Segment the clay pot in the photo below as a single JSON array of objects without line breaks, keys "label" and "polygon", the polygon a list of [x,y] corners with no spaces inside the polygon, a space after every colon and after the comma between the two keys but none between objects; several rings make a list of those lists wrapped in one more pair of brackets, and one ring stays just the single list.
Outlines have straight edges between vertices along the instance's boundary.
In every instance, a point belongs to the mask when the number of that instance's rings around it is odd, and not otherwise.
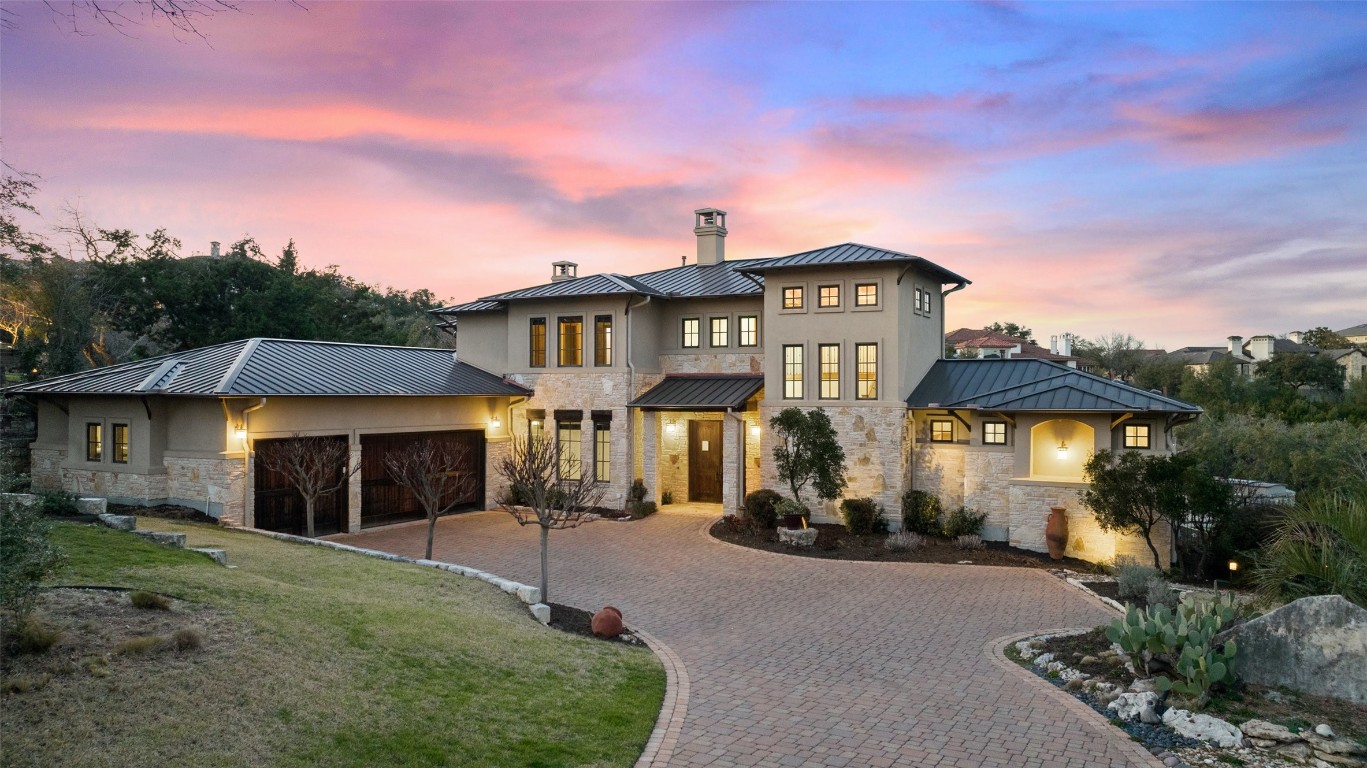
[{"label": "clay pot", "polygon": [[800,514],[789,514],[783,516],[783,524],[785,528],[792,529],[800,529],[804,528],[804,516]]},{"label": "clay pot", "polygon": [[1062,560],[1067,545],[1068,537],[1068,526],[1065,507],[1051,507],[1051,512],[1047,520],[1045,532],[1045,539],[1049,555],[1054,560]]},{"label": "clay pot", "polygon": [[621,611],[611,606],[607,606],[594,614],[591,620],[591,629],[593,634],[601,638],[612,638],[621,634],[624,628]]}]

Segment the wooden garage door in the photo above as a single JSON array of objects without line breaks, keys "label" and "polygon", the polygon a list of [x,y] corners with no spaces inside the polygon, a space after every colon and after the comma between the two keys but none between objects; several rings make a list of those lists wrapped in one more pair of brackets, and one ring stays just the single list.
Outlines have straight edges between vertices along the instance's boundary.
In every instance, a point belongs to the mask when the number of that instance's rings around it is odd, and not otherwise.
[{"label": "wooden garage door", "polygon": [[449,446],[456,451],[463,451],[468,458],[467,465],[460,470],[473,473],[476,482],[473,490],[462,498],[448,500],[456,503],[450,513],[483,509],[485,501],[485,436],[482,430],[409,433],[392,433],[361,436],[362,456],[362,495],[361,524],[363,528],[414,520],[425,519],[426,513],[409,490],[395,483],[385,470],[384,457],[388,452],[400,450],[418,440],[431,439]]},{"label": "wooden garage door", "polygon": [[[282,473],[269,471],[263,464],[263,458],[284,440],[255,440],[254,524],[256,528],[304,536],[307,530],[304,499]],[[320,499],[315,510],[315,534],[320,536],[345,531],[348,491],[345,485],[339,490]],[[324,439],[347,442],[346,436],[331,436]],[[338,466],[335,481],[341,481],[344,469]]]}]

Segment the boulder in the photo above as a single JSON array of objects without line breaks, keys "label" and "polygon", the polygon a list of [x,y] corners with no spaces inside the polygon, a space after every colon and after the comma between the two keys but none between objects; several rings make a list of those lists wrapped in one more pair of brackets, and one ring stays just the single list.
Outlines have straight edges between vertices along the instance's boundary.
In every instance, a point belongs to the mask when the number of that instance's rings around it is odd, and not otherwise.
[{"label": "boulder", "polygon": [[103,525],[115,530],[128,531],[132,531],[136,529],[136,516],[127,515],[101,514],[97,517]]},{"label": "boulder", "polygon": [[1155,712],[1154,707],[1158,700],[1158,694],[1151,692],[1142,692],[1138,693],[1124,693],[1108,704],[1107,708],[1114,711],[1119,719],[1128,722],[1139,720],[1145,723],[1158,723],[1159,719]]},{"label": "boulder", "polygon": [[1256,742],[1260,740],[1282,743],[1292,743],[1302,741],[1302,737],[1281,725],[1262,720],[1254,719],[1245,722],[1240,727],[1243,734]]},{"label": "boulder", "polygon": [[802,528],[796,529],[778,528],[778,535],[779,542],[795,547],[803,548],[810,547],[814,544],[819,533],[818,529],[814,528]]},{"label": "boulder", "polygon": [[621,612],[614,607],[608,605],[593,615],[591,622],[592,633],[601,638],[612,638],[620,635],[624,627]]},{"label": "boulder", "polygon": [[1162,722],[1181,735],[1227,748],[1242,746],[1244,735],[1237,727],[1223,720],[1204,714],[1194,714],[1186,710],[1171,708],[1163,713]]},{"label": "boulder", "polygon": [[1329,696],[1360,704],[1367,704],[1367,610],[1337,595],[1302,598],[1221,634],[1218,641],[1235,640],[1239,649],[1233,661],[1233,671],[1244,681],[1269,686],[1285,686],[1316,695]]}]

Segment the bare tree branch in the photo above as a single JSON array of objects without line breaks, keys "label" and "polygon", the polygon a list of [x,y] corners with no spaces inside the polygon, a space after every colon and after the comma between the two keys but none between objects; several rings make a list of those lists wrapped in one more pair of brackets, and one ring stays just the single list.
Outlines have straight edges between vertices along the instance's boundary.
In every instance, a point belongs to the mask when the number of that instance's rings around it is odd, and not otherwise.
[{"label": "bare tree branch", "polygon": [[395,482],[409,490],[427,514],[428,528],[425,558],[432,559],[435,524],[437,517],[469,497],[478,488],[480,479],[474,468],[478,466],[471,449],[466,445],[452,446],[438,442],[431,438],[424,438],[385,455],[384,464],[387,473]]},{"label": "bare tree branch", "polygon": [[315,537],[315,511],[318,500],[345,487],[350,477],[361,469],[359,464],[350,466],[350,448],[347,442],[333,437],[302,437],[296,433],[288,439],[263,443],[258,452],[262,465],[271,471],[282,473],[305,500],[307,537]]}]

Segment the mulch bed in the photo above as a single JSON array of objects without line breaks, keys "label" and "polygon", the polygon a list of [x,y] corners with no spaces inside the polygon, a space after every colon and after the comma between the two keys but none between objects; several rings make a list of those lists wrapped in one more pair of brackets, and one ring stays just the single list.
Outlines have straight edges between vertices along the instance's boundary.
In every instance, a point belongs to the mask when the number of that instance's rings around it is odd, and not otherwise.
[{"label": "mulch bed", "polygon": [[184,506],[167,504],[146,507],[134,505],[111,504],[107,506],[109,514],[124,515],[132,515],[171,520],[217,524],[218,520],[198,510]]},{"label": "mulch bed", "polygon": [[610,638],[602,638],[593,634],[591,627],[593,613],[576,607],[555,603],[550,603],[551,611],[551,620],[549,626],[554,629],[607,642],[614,642],[635,645],[643,645],[642,641],[629,631],[625,631],[616,637]]},{"label": "mulch bed", "polygon": [[710,534],[723,541],[760,550],[819,559],[919,563],[964,564],[1053,569],[1066,568],[1075,571],[1089,573],[1101,572],[1097,565],[1070,557],[1055,561],[1046,554],[1015,548],[1004,542],[984,542],[984,548],[977,550],[960,549],[952,541],[927,537],[925,546],[913,551],[893,552],[886,548],[884,534],[860,535],[850,534],[843,526],[832,524],[815,524],[811,526],[819,531],[816,544],[809,548],[799,548],[779,543],[776,530],[764,530],[757,533],[741,529],[735,524],[722,520],[712,526]]}]

